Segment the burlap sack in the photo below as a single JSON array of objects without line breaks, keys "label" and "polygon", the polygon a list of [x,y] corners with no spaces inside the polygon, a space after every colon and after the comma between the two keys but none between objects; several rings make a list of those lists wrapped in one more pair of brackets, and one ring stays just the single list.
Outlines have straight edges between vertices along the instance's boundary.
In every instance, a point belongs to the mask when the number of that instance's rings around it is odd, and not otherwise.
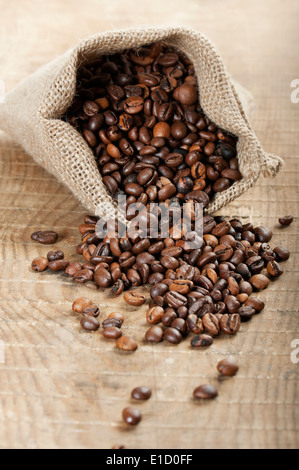
[{"label": "burlap sack", "polygon": [[166,44],[179,49],[189,57],[194,64],[198,80],[201,105],[207,116],[220,127],[238,136],[237,152],[242,179],[223,192],[218,194],[207,208],[208,212],[213,213],[248,190],[256,181],[260,174],[273,177],[284,163],[281,158],[264,152],[248,121],[241,96],[242,91],[238,93],[234,83],[229,76],[219,55],[209,40],[202,34],[191,29],[162,27],[122,30],[98,34],[82,41],[79,45],[40,69],[23,81],[6,96],[5,104],[0,104],[0,127],[14,138],[35,160],[67,186],[90,213],[109,218],[115,213],[115,203],[103,184],[92,152],[83,138],[72,126],[60,119],[71,104],[75,93],[76,83],[76,72],[79,66],[95,59],[103,54],[110,54],[162,40]]}]

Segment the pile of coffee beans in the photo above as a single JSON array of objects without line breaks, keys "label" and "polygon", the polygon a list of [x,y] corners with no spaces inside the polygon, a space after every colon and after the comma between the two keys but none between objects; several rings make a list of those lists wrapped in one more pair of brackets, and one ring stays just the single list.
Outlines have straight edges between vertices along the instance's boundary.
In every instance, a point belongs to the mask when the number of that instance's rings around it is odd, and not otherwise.
[{"label": "pile of coffee beans", "polygon": [[156,201],[164,201],[175,196],[182,202],[194,199],[200,202],[206,207],[215,194],[223,191],[242,177],[239,171],[236,148],[237,139],[218,127],[206,117],[199,103],[198,85],[193,65],[182,53],[158,43],[149,46],[109,56],[104,56],[95,61],[80,68],[78,74],[76,97],[71,107],[64,118],[80,132],[93,151],[106,188],[113,195],[121,193],[127,195],[127,205],[136,202],[146,203]]}]

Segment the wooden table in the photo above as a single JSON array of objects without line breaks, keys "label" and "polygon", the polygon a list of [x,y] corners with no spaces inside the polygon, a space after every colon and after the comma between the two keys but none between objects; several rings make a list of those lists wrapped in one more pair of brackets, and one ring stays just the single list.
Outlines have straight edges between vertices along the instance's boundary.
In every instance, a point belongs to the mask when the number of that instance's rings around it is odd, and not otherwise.
[{"label": "wooden table", "polygon": [[[0,365],[0,448],[109,448],[120,443],[129,448],[298,448],[299,414],[298,378],[299,364],[291,361],[291,352],[299,359],[290,343],[299,337],[298,300],[298,259],[297,220],[289,227],[281,230],[277,223],[278,216],[297,214],[299,104],[291,103],[291,80],[298,78],[298,2],[294,0],[279,1],[241,0],[182,1],[120,2],[66,0],[47,2],[35,0],[1,1],[0,34],[0,76],[8,91],[23,78],[85,37],[96,32],[144,23],[189,26],[202,31],[216,44],[232,76],[251,91],[256,102],[251,121],[265,149],[285,158],[285,168],[275,179],[260,179],[256,187],[220,212],[226,216],[238,216],[255,224],[268,225],[274,233],[271,245],[284,244],[293,252],[290,260],[284,264],[285,274],[260,295],[267,305],[263,313],[243,325],[235,337],[219,337],[207,351],[191,351],[188,340],[175,347],[165,343],[154,346],[143,343],[146,305],[138,310],[126,306],[121,298],[113,301],[106,293],[91,291],[83,286],[74,285],[66,276],[48,273],[36,274],[30,268],[32,258],[47,253],[47,248],[30,241],[30,234],[37,228],[50,228],[59,232],[60,238],[56,246],[64,250],[68,257],[75,260],[74,245],[79,239],[77,227],[86,211],[64,187],[42,169],[4,134],[0,133],[1,197],[0,225],[1,255],[0,291],[0,333],[2,361]],[[99,331],[93,334],[80,330],[78,317],[70,310],[73,300],[82,295],[89,296],[101,307],[101,318],[118,309],[125,314],[124,332],[134,335],[140,343],[138,350],[130,355],[116,351],[114,343],[103,339]],[[152,386],[153,394],[151,400],[140,404],[144,420],[135,428],[129,429],[121,422],[121,410],[130,403],[130,389],[141,384]],[[192,392],[196,385],[207,382],[214,384],[219,388],[219,397],[207,403],[193,403]],[[240,368],[236,377],[219,380],[216,363],[231,353],[238,361]]]}]

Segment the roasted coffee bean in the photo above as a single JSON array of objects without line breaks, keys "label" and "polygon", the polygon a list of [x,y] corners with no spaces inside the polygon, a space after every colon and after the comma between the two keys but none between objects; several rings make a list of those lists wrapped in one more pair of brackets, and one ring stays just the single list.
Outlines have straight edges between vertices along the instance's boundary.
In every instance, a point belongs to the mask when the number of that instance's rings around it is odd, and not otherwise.
[{"label": "roasted coffee bean", "polygon": [[266,227],[262,226],[258,227],[256,227],[253,231],[255,235],[256,240],[263,243],[267,243],[271,240],[272,236],[272,231]]},{"label": "roasted coffee bean", "polygon": [[293,216],[289,215],[278,219],[280,225],[283,226],[289,226],[293,221]]},{"label": "roasted coffee bean", "polygon": [[152,392],[150,388],[146,386],[138,386],[140,387],[135,387],[131,392],[131,398],[135,399],[136,400],[148,400],[151,396]]},{"label": "roasted coffee bean", "polygon": [[55,251],[49,251],[47,254],[47,259],[50,261],[54,261],[59,259],[63,259],[64,258],[64,254],[63,251],[59,250]]},{"label": "roasted coffee bean", "polygon": [[121,336],[117,341],[116,343],[116,347],[119,349],[126,351],[134,351],[138,348],[138,344],[132,337],[126,336]]},{"label": "roasted coffee bean", "polygon": [[267,270],[268,274],[272,277],[279,277],[282,273],[283,275],[283,269],[278,262],[273,260],[274,261],[269,261],[267,265]]},{"label": "roasted coffee bean", "polygon": [[55,244],[58,238],[58,234],[54,231],[37,231],[31,234],[31,236],[32,240],[36,241],[42,244]]},{"label": "roasted coffee bean", "polygon": [[264,306],[265,306],[264,302],[259,299],[255,298],[249,298],[245,303],[246,306],[250,306],[254,308],[256,313],[258,313],[263,310]]},{"label": "roasted coffee bean", "polygon": [[236,313],[231,313],[233,314],[223,314],[221,318],[219,323],[221,331],[227,334],[232,335],[236,334],[240,327],[241,319],[240,320],[240,315]]},{"label": "roasted coffee bean", "polygon": [[193,397],[196,399],[210,399],[215,398],[218,394],[217,390],[213,385],[209,384],[205,384],[198,386],[193,392]]},{"label": "roasted coffee bean", "polygon": [[81,313],[83,314],[81,315],[88,316],[92,316],[97,317],[99,315],[100,311],[98,307],[96,306],[89,306],[84,308],[83,309]]},{"label": "roasted coffee bean", "polygon": [[206,313],[208,314],[203,315],[202,319],[202,323],[204,328],[208,334],[209,333],[211,336],[215,336],[219,334],[220,330],[219,322],[216,316],[215,315],[211,313]]},{"label": "roasted coffee bean", "polygon": [[72,306],[72,310],[79,313],[83,313],[81,312],[86,308],[93,306],[93,302],[89,299],[85,297],[80,297],[73,302]]},{"label": "roasted coffee bean", "polygon": [[104,329],[110,327],[114,327],[121,328],[123,322],[122,321],[120,318],[116,318],[112,317],[114,318],[108,318],[106,319],[102,322],[102,326]]},{"label": "roasted coffee bean", "polygon": [[258,291],[265,289],[269,285],[270,281],[265,275],[261,274],[256,274],[250,278],[249,281],[252,286]]},{"label": "roasted coffee bean", "polygon": [[218,362],[217,367],[218,372],[223,375],[227,376],[231,376],[235,375],[238,371],[239,368],[238,365],[234,359],[230,358],[226,358]]},{"label": "roasted coffee bean", "polygon": [[96,317],[90,316],[85,316],[80,320],[80,324],[83,329],[90,331],[95,331],[99,328],[100,324]]},{"label": "roasted coffee bean", "polygon": [[155,307],[151,307],[146,314],[146,319],[149,324],[156,324],[160,322],[162,317],[164,313],[164,309],[163,308],[158,306],[153,306]]},{"label": "roasted coffee bean", "polygon": [[126,291],[123,297],[126,303],[133,306],[140,306],[144,304],[146,300],[145,296],[143,294],[137,293],[133,291]]},{"label": "roasted coffee bean", "polygon": [[282,246],[278,246],[274,248],[273,251],[275,254],[279,262],[280,261],[284,261],[289,259],[290,253],[288,249]]},{"label": "roasted coffee bean", "polygon": [[31,266],[32,269],[37,272],[41,272],[46,270],[48,266],[48,259],[44,257],[37,257],[32,261]]},{"label": "roasted coffee bean", "polygon": [[98,286],[103,288],[108,287],[111,285],[112,281],[111,275],[107,268],[106,269],[102,267],[99,268],[94,271],[94,280]]},{"label": "roasted coffee bean", "polygon": [[122,336],[122,332],[120,328],[112,326],[104,328],[104,329],[102,333],[105,338],[113,339],[117,339],[121,337]]},{"label": "roasted coffee bean", "polygon": [[129,407],[124,408],[122,412],[122,418],[125,423],[129,425],[135,426],[136,425],[140,422],[142,417],[140,412],[138,408],[131,406],[127,406]]},{"label": "roasted coffee bean", "polygon": [[194,347],[206,347],[210,346],[213,342],[213,338],[210,335],[206,334],[197,334],[191,341],[191,346]]},{"label": "roasted coffee bean", "polygon": [[158,343],[162,341],[163,339],[163,330],[160,326],[156,325],[151,327],[146,331],[145,336],[146,341],[154,343]]},{"label": "roasted coffee bean", "polygon": [[63,259],[59,259],[59,260],[52,261],[48,263],[48,266],[50,270],[55,271],[64,271],[68,266],[70,264],[69,261]]},{"label": "roasted coffee bean", "polygon": [[173,327],[169,327],[165,329],[164,334],[164,339],[168,342],[172,344],[178,344],[180,343],[182,339],[182,335],[180,331],[177,329]]}]

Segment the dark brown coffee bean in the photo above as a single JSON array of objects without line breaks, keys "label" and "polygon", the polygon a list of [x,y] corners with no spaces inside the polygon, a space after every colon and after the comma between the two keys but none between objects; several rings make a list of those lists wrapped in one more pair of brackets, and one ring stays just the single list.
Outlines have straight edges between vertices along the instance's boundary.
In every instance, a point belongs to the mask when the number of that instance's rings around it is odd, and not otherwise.
[{"label": "dark brown coffee bean", "polygon": [[63,251],[59,250],[55,251],[49,251],[47,254],[47,259],[50,261],[54,261],[59,259],[63,259],[64,258],[64,254]]},{"label": "dark brown coffee bean", "polygon": [[96,306],[90,306],[83,308],[81,313],[85,316],[92,316],[97,317],[99,315],[100,311],[98,307]]},{"label": "dark brown coffee bean", "polygon": [[206,347],[210,346],[213,342],[213,338],[209,335],[205,334],[197,334],[191,341],[191,346],[194,347]]},{"label": "dark brown coffee bean", "polygon": [[97,319],[97,318],[90,316],[85,316],[80,320],[80,324],[83,329],[90,331],[96,331],[99,327],[100,325],[98,320]]},{"label": "dark brown coffee bean", "polygon": [[47,269],[48,265],[48,259],[44,257],[37,257],[32,261],[31,266],[32,269],[37,272],[41,272]]},{"label": "dark brown coffee bean", "polygon": [[73,276],[79,272],[82,271],[83,267],[81,263],[75,262],[74,263],[70,263],[65,270],[65,273],[71,276]]},{"label": "dark brown coffee bean", "polygon": [[171,327],[169,327],[165,329],[164,334],[164,339],[168,342],[172,344],[178,344],[180,343],[182,339],[182,335],[178,329]]},{"label": "dark brown coffee bean", "polygon": [[290,253],[288,249],[282,246],[278,246],[273,249],[273,252],[276,254],[278,261],[284,261],[289,259]]},{"label": "dark brown coffee bean", "polygon": [[131,406],[127,406],[129,407],[124,408],[122,412],[122,418],[125,423],[129,425],[135,426],[136,425],[140,422],[142,417],[140,412],[138,408]]},{"label": "dark brown coffee bean", "polygon": [[109,271],[106,269],[102,267],[98,268],[100,269],[96,269],[96,271],[94,273],[94,280],[98,286],[103,288],[108,287],[111,285],[112,281],[111,275]]},{"label": "dark brown coffee bean", "polygon": [[193,392],[193,397],[197,399],[210,399],[215,398],[218,394],[217,390],[213,385],[209,384],[205,384],[197,387]]},{"label": "dark brown coffee bean", "polygon": [[257,241],[264,243],[268,243],[271,240],[272,236],[272,231],[266,227],[262,226],[258,227],[255,227],[253,231],[255,235]]},{"label": "dark brown coffee bean", "polygon": [[82,313],[83,309],[93,306],[93,302],[89,299],[85,297],[80,297],[73,302],[72,306],[72,310],[79,313]]},{"label": "dark brown coffee bean", "polygon": [[105,338],[113,339],[117,339],[121,337],[122,336],[122,332],[120,328],[114,326],[105,327],[102,333]]},{"label": "dark brown coffee bean", "polygon": [[226,358],[218,362],[217,367],[218,372],[223,375],[228,376],[232,376],[236,374],[239,368],[237,363],[236,363],[234,359],[230,358]]},{"label": "dark brown coffee bean", "polygon": [[289,215],[278,219],[280,225],[285,226],[289,226],[293,221],[294,220],[293,216]]},{"label": "dark brown coffee bean", "polygon": [[214,314],[210,313],[208,313],[202,316],[202,323],[205,329],[211,336],[215,336],[219,334],[220,330],[219,322],[217,318]]},{"label": "dark brown coffee bean", "polygon": [[264,306],[265,306],[264,302],[259,299],[251,297],[245,303],[246,306],[250,306],[254,308],[256,313],[258,313],[263,310]]},{"label": "dark brown coffee bean", "polygon": [[223,314],[219,322],[221,331],[227,334],[232,335],[236,334],[240,327],[241,319],[240,320],[240,315],[236,313],[232,313],[234,314]]},{"label": "dark brown coffee bean", "polygon": [[48,263],[48,266],[50,270],[55,271],[64,271],[68,266],[70,264],[69,261],[63,259],[59,259],[59,260],[52,261]]},{"label": "dark brown coffee bean", "polygon": [[131,392],[131,398],[135,399],[136,400],[148,400],[151,396],[152,392],[150,388],[146,386],[138,386],[140,387],[135,387]]},{"label": "dark brown coffee bean", "polygon": [[283,269],[278,262],[273,260],[274,261],[269,261],[267,265],[267,270],[268,274],[272,277],[279,277],[282,273],[283,275]]},{"label": "dark brown coffee bean", "polygon": [[55,244],[58,238],[58,234],[54,231],[37,231],[31,234],[31,236],[32,240],[36,241],[42,244]]},{"label": "dark brown coffee bean", "polygon": [[145,336],[146,341],[150,342],[157,343],[161,342],[163,339],[163,330],[160,326],[156,325],[151,327],[146,331]]}]

